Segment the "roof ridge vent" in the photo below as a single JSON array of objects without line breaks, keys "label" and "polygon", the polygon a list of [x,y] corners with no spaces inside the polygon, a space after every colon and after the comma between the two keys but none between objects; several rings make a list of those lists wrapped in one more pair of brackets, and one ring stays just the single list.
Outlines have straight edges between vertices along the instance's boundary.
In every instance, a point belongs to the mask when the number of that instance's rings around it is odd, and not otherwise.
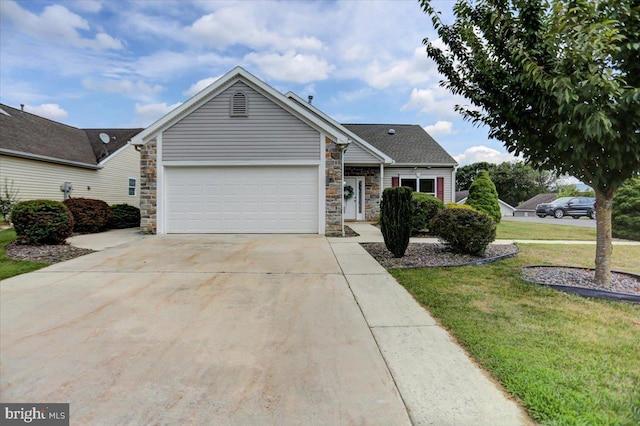
[{"label": "roof ridge vent", "polygon": [[390,135],[395,135],[396,132],[395,129],[391,128],[386,132]]}]

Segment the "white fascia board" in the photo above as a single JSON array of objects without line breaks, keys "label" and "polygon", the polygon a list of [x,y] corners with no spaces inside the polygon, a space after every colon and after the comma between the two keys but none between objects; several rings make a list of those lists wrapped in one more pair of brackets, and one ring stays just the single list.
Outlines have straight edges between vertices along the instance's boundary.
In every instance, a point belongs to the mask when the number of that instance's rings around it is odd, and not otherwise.
[{"label": "white fascia board", "polygon": [[296,94],[290,91],[285,96],[290,99],[294,100],[296,105],[300,105],[312,112],[326,122],[358,143],[364,149],[380,159],[385,164],[395,164],[394,160],[383,152],[376,148],[354,133],[352,132],[329,116],[324,113],[314,106],[305,101]]},{"label": "white fascia board", "polygon": [[321,131],[337,140],[338,136],[333,128],[328,126],[315,116],[305,109],[292,103],[282,94],[241,67],[237,66],[210,85],[183,103],[132,138],[131,143],[135,145],[143,145],[187,114],[210,100],[240,79],[249,84],[254,89],[268,98],[317,130]]},{"label": "white fascia board", "polygon": [[240,166],[319,166],[321,162],[320,160],[252,160],[248,161],[244,160],[236,161],[187,161],[176,160],[172,161],[163,161],[163,165],[167,167],[186,167],[184,166],[194,167],[233,166],[233,167]]},{"label": "white fascia board", "polygon": [[75,161],[56,158],[37,154],[26,153],[26,152],[12,150],[8,149],[0,148],[0,154],[16,157],[34,160],[47,162],[70,166],[78,167],[87,169],[98,170],[104,167],[100,164],[96,165]]}]

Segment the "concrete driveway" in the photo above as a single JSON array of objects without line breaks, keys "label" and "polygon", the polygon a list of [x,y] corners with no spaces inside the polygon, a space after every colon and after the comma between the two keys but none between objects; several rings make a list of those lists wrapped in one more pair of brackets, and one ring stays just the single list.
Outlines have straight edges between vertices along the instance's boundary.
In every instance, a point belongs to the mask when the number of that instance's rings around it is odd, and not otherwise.
[{"label": "concrete driveway", "polygon": [[70,402],[72,424],[212,424],[221,425],[306,424],[346,425],[361,424],[397,425],[410,423],[398,390],[326,238],[319,236],[180,235],[152,237],[2,281],[0,389],[2,402]]}]

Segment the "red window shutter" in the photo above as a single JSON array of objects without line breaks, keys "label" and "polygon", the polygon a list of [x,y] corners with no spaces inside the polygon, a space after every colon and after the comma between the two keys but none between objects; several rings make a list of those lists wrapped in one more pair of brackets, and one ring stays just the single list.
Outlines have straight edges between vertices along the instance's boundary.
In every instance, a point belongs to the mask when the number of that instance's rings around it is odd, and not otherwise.
[{"label": "red window shutter", "polygon": [[392,182],[392,187],[398,187],[399,185],[399,177],[397,176],[395,176],[391,178]]},{"label": "red window shutter", "polygon": [[436,188],[437,198],[444,202],[444,178],[442,177],[437,177],[437,181]]}]

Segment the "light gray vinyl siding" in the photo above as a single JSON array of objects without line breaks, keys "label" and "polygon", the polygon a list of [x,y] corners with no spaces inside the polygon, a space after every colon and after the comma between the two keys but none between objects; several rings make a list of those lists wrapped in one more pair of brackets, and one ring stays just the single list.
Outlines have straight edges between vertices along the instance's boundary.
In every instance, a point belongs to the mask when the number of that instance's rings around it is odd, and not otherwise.
[{"label": "light gray vinyl siding", "polygon": [[453,196],[454,190],[453,185],[452,172],[452,168],[416,168],[388,167],[384,169],[383,189],[392,186],[392,177],[397,176],[409,177],[411,176],[415,177],[418,172],[421,178],[430,178],[435,179],[438,177],[444,177],[444,203],[452,202],[455,200]]},{"label": "light gray vinyl siding", "polygon": [[378,164],[382,162],[355,142],[352,142],[347,149],[344,160],[345,164]]},{"label": "light gray vinyl siding", "polygon": [[[320,133],[242,82],[238,82],[191,113],[164,132],[162,142],[162,157],[164,161],[249,161],[272,160],[320,160]],[[248,113],[247,117],[230,117],[230,99],[237,91],[241,91],[247,96]]]}]

